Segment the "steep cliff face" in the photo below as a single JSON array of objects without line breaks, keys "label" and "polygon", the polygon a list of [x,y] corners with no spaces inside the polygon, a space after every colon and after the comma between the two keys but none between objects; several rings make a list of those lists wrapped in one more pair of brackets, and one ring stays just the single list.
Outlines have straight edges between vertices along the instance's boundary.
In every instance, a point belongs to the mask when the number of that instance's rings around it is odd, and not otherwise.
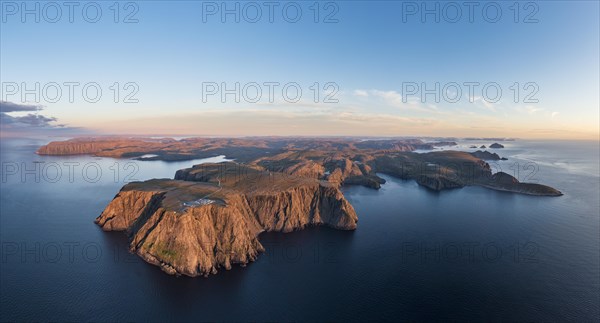
[{"label": "steep cliff face", "polygon": [[280,192],[264,192],[246,195],[248,204],[261,226],[267,231],[273,231],[290,232],[307,226],[324,224],[337,229],[352,230],[356,228],[357,218],[353,208],[335,186],[317,184],[291,188]]},{"label": "steep cliff face", "polygon": [[52,142],[48,144],[39,148],[37,153],[41,155],[66,155],[89,154],[95,154],[103,150],[111,147],[112,143],[106,142]]},{"label": "steep cliff face", "polygon": [[215,274],[220,266],[229,270],[233,264],[245,264],[256,259],[259,253],[264,250],[257,238],[257,229],[251,224],[252,220],[240,204],[226,207],[213,204],[200,207],[189,208],[182,213],[160,209],[136,232],[131,242],[131,250],[135,252],[148,262],[159,266],[168,273],[192,276]]},{"label": "steep cliff face", "polygon": [[102,137],[100,138],[77,138],[64,141],[57,141],[51,142],[46,145],[39,148],[36,153],[42,155],[67,155],[90,154],[99,156],[114,157],[124,157],[127,153],[136,152],[142,153],[157,150],[165,146],[173,143],[173,139],[138,139],[123,137]]},{"label": "steep cliff face", "polygon": [[[288,232],[312,225],[327,225],[337,229],[352,230],[356,228],[357,217],[352,207],[336,187],[313,180],[304,179],[300,182],[273,183],[269,187],[261,185],[259,189],[236,188],[232,185],[216,185],[212,183],[174,180],[154,180],[127,184],[95,221],[105,230],[128,231],[130,238],[130,249],[148,262],[160,266],[166,273],[193,276],[215,274],[219,268],[229,269],[234,264],[244,265],[254,260],[264,249],[257,238],[261,231],[275,231]],[[195,201],[203,201],[203,203],[189,204]]]},{"label": "steep cliff face", "polygon": [[416,178],[417,183],[432,190],[439,191],[447,189],[458,188],[463,187],[463,184],[455,180],[450,179],[444,176],[436,175],[422,175]]},{"label": "steep cliff face", "polygon": [[147,192],[143,191],[122,191],[115,196],[113,200],[96,220],[96,223],[100,225],[105,231],[120,231],[128,229],[133,226],[134,222],[140,218],[148,215],[154,213],[157,209],[165,193],[152,191]]}]

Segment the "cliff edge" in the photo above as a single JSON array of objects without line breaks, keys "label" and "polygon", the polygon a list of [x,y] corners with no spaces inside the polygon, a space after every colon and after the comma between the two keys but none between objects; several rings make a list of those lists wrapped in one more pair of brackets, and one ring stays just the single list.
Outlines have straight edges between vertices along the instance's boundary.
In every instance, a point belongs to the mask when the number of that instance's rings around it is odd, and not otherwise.
[{"label": "cliff edge", "polygon": [[[130,249],[148,262],[160,266],[166,273],[193,276],[215,274],[219,268],[230,269],[233,264],[244,265],[255,260],[264,249],[257,237],[263,231],[289,232],[313,225],[324,225],[343,230],[355,230],[357,222],[357,216],[353,208],[336,186],[322,181],[306,178],[296,178],[283,174],[275,174],[249,167],[243,169],[244,177],[239,176],[236,171],[221,170],[222,164],[207,164],[178,173],[177,178],[187,177],[187,180],[155,179],[143,182],[136,182],[125,185],[95,221],[105,231],[126,231],[130,239]],[[200,172],[206,172],[203,176],[193,177]]]}]

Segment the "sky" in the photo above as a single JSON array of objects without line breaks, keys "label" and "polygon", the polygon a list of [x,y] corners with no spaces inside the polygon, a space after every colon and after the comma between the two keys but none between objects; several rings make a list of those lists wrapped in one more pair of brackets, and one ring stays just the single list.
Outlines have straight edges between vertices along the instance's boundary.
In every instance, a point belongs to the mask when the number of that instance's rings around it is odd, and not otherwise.
[{"label": "sky", "polygon": [[498,137],[560,139],[599,139],[600,107],[599,1],[450,2],[376,1],[139,1],[51,2],[2,0],[0,8],[0,117],[2,134],[108,134],[236,136],[253,135],[308,135]]}]

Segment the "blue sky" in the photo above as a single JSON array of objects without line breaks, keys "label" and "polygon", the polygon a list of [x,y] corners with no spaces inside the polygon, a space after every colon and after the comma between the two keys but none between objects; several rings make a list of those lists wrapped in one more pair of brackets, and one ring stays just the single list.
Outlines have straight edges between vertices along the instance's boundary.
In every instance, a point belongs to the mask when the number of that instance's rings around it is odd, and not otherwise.
[{"label": "blue sky", "polygon": [[[44,2],[40,2],[40,22],[36,24],[34,15],[20,16],[21,7],[14,15],[11,1],[2,1],[1,45],[0,50],[2,100],[27,105],[43,106],[43,111],[1,111],[15,118],[27,114],[40,114],[57,119],[47,123],[48,128],[58,124],[106,133],[229,135],[375,135],[492,136],[545,138],[598,138],[599,108],[599,5],[597,1],[552,1],[520,2],[516,24],[513,3],[477,2],[471,23],[464,2],[458,2],[462,15],[455,24],[445,21],[454,17],[453,11],[442,12],[447,2],[427,2],[428,9],[440,5],[440,23],[431,15],[421,18],[422,3],[398,1],[357,1],[319,2],[318,24],[314,20],[313,1],[291,3],[300,5],[302,16],[297,23],[285,22],[282,11],[285,1],[275,8],[272,23],[268,21],[266,2],[253,2],[262,8],[262,16],[256,24],[244,20],[254,17],[241,12],[247,2],[240,2],[240,23],[230,14],[223,23],[219,14],[202,16],[213,3],[219,6],[225,2],[177,1],[140,1],[126,8],[127,2],[120,2],[119,23],[115,23],[113,2],[98,2],[103,13],[96,24],[86,21],[80,9],[89,2],[78,2],[71,24],[62,1],[62,17],[55,23],[47,22],[55,16],[50,6],[44,16]],[[242,86],[251,82],[298,83],[303,92],[300,102],[288,103],[276,94],[274,102],[236,102],[229,95],[224,102],[216,95],[202,101],[203,82],[227,83],[232,88],[237,81]],[[76,93],[74,103],[69,102],[65,92],[57,103],[28,96],[24,101],[18,94],[7,95],[6,83],[33,86],[38,82],[43,86],[51,82],[97,82],[103,91],[102,99],[90,104]],[[443,86],[455,81],[465,91],[464,82],[480,82],[471,99],[465,92],[459,102],[435,101],[434,96],[407,95],[403,84],[414,83],[433,88],[436,82]],[[110,86],[116,82],[138,84],[137,103],[114,103]],[[481,86],[492,81],[503,90],[499,102],[488,102],[482,95]],[[322,88],[327,81],[337,84],[336,103],[322,103],[327,91]],[[319,102],[315,104],[310,87],[316,82],[320,84]],[[125,16],[137,8],[136,23],[123,23]],[[495,4],[499,4],[502,13],[495,24],[487,20],[493,20]],[[537,102],[525,102],[525,96],[535,89]],[[520,90],[516,103],[511,85],[519,83]],[[335,9],[334,23],[322,22]],[[407,13],[415,3],[419,11],[412,16]],[[523,23],[532,12],[536,23]],[[120,91],[119,102],[130,89]],[[226,5],[233,8],[237,2],[229,0]],[[528,82],[535,83],[535,87],[522,88]],[[29,8],[34,8],[36,2],[28,2]],[[490,10],[484,17],[483,6]]]}]

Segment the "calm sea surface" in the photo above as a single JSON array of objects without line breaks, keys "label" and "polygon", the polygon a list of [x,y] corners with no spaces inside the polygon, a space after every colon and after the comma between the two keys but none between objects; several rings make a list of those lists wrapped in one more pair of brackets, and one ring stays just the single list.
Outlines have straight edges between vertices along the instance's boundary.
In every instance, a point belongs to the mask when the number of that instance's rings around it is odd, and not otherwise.
[{"label": "calm sea surface", "polygon": [[[535,181],[555,187],[565,194],[561,197],[530,197],[472,187],[435,193],[420,187],[413,181],[402,181],[383,175],[388,181],[379,191],[358,187],[345,188],[344,193],[359,214],[359,228],[352,233],[316,227],[288,234],[268,233],[259,237],[267,250],[256,262],[205,278],[172,277],[129,253],[125,233],[102,231],[93,221],[126,181],[173,177],[176,170],[201,161],[173,162],[120,160],[87,156],[67,157],[38,156],[33,153],[45,141],[33,140],[2,140],[1,145],[2,176],[0,211],[1,258],[0,263],[0,320],[120,321],[277,320],[473,320],[598,321],[600,317],[600,210],[599,143],[595,141],[518,141],[504,143],[507,147],[496,152],[510,159],[491,166],[527,181]],[[488,146],[492,142],[460,142],[458,149],[469,151],[472,144]]]}]

